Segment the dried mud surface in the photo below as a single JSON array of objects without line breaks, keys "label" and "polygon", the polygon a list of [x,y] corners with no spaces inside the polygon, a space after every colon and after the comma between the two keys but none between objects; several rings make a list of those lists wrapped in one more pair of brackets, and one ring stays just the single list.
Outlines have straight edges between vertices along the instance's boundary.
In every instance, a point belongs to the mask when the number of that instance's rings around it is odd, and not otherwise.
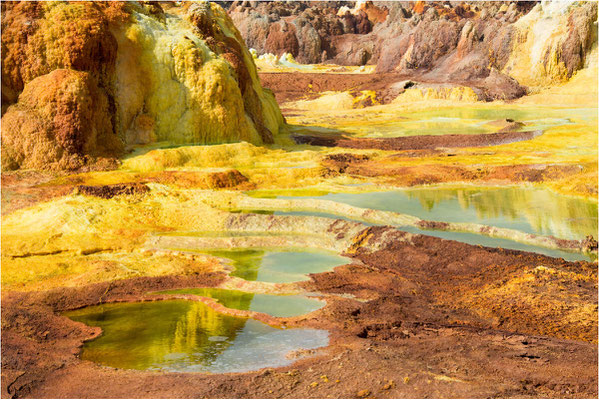
[{"label": "dried mud surface", "polygon": [[275,398],[376,397],[381,398],[420,397],[597,397],[597,271],[595,265],[585,262],[570,262],[529,253],[475,246],[418,235],[410,235],[388,227],[367,228],[357,236],[346,254],[354,258],[354,264],[337,267],[334,271],[315,275],[302,284],[305,290],[329,295],[326,307],[308,315],[278,320],[290,327],[309,327],[329,330],[331,341],[328,347],[314,352],[291,366],[248,373],[223,374],[163,373],[113,369],[80,360],[76,356],[83,341],[98,335],[98,330],[57,315],[62,311],[105,302],[140,300],[147,291],[193,286],[217,287],[225,278],[223,272],[176,277],[140,278],[41,292],[4,292],[2,297],[2,397],[45,397],[61,398],[88,397]]},{"label": "dried mud surface", "polygon": [[271,89],[275,94],[275,98],[280,105],[285,102],[309,98],[315,98],[327,91],[351,91],[372,90],[378,93],[383,93],[395,82],[408,79],[407,76],[394,73],[366,74],[330,74],[297,72],[269,73],[259,73],[259,75],[262,85]]}]

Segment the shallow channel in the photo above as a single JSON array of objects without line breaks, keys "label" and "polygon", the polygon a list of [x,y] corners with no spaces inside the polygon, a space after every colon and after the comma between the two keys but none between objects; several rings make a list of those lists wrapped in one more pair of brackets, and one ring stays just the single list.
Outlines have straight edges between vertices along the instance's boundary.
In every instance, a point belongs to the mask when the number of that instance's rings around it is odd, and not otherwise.
[{"label": "shallow channel", "polygon": [[[559,238],[580,240],[589,235],[596,236],[598,227],[598,202],[575,197],[560,195],[548,190],[531,187],[459,187],[433,186],[431,187],[375,192],[353,193],[331,193],[315,196],[295,196],[278,196],[274,192],[272,197],[283,199],[310,198],[330,200],[363,208],[396,212],[415,216],[425,220],[452,222],[468,222],[518,230],[523,232],[541,235],[551,235]],[[423,230],[412,227],[399,227],[409,232],[418,233],[480,245],[530,251],[571,260],[590,259],[585,254],[562,251],[527,245],[504,239],[498,239],[476,234],[443,231]],[[332,214],[306,212],[280,211],[275,215],[317,215],[340,218]]]},{"label": "shallow channel", "polygon": [[317,251],[278,251],[256,250],[232,250],[230,251],[205,251],[205,253],[215,256],[229,259],[234,269],[230,275],[249,281],[257,281],[275,283],[286,283],[309,280],[308,274],[330,271],[337,266],[350,263],[350,259],[334,254]]},{"label": "shallow channel", "polygon": [[216,300],[225,307],[234,309],[259,312],[268,314],[274,317],[292,317],[306,314],[319,309],[323,307],[326,303],[311,297],[300,295],[279,295],[257,294],[240,291],[215,288],[186,288],[159,292],[159,294],[188,294],[212,298]]},{"label": "shallow channel", "polygon": [[[539,108],[521,109],[501,108],[497,109],[485,108],[442,108],[434,110],[403,113],[399,119],[395,114],[388,119],[381,117],[381,121],[371,120],[366,124],[346,124],[341,123],[339,129],[359,137],[390,137],[423,135],[470,134],[480,134],[496,132],[501,128],[496,122],[508,119],[525,124],[516,130],[521,131],[546,130],[554,127],[572,124],[571,118],[587,120],[597,116],[597,111],[591,108],[571,109],[547,109]],[[563,117],[568,114],[568,118]]]}]

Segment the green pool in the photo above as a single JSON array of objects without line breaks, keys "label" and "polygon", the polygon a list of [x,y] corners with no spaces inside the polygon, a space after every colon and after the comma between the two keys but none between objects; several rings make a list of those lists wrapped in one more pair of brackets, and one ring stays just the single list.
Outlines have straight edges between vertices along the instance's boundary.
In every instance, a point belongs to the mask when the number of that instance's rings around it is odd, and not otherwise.
[{"label": "green pool", "polygon": [[91,326],[101,327],[103,331],[101,336],[84,344],[80,358],[107,366],[126,369],[217,373],[249,371],[267,367],[277,367],[289,365],[294,361],[288,354],[301,349],[314,349],[328,345],[328,331],[312,329],[278,329],[252,319],[235,317],[219,313],[200,302],[180,300],[150,302],[106,304],[64,313],[67,317]]}]

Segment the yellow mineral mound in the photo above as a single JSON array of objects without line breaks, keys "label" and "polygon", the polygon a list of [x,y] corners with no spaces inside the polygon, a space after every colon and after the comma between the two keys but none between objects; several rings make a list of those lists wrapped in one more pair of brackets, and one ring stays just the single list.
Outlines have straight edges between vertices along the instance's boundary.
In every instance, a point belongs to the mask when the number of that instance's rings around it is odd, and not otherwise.
[{"label": "yellow mineral mound", "polygon": [[479,97],[471,87],[463,86],[456,86],[454,87],[434,87],[412,88],[408,88],[393,101],[394,104],[400,104],[430,100],[446,100],[464,102],[475,102],[479,101]]},{"label": "yellow mineral mound", "polygon": [[341,110],[352,109],[354,104],[354,97],[348,92],[326,92],[318,98],[310,102],[310,107],[314,107],[315,109],[326,110]]},{"label": "yellow mineral mound", "polygon": [[368,107],[379,104],[377,97],[376,92],[371,90],[365,90],[361,91],[341,91],[343,92],[331,91],[323,92],[319,98],[307,100],[300,100],[293,102],[286,103],[287,106],[297,110],[308,111],[318,113],[328,113],[334,111],[341,111]]},{"label": "yellow mineral mound", "polygon": [[[231,20],[220,6],[207,2],[172,4],[149,2],[104,3],[84,2],[22,2],[3,5],[2,48],[2,98],[3,102],[2,139],[3,169],[28,168],[76,168],[80,163],[64,160],[74,158],[84,160],[87,156],[109,150],[116,156],[123,147],[160,141],[176,144],[207,144],[245,141],[257,144],[272,143],[284,121],[272,93],[261,87],[253,58]],[[32,114],[38,107],[20,93],[24,90],[45,92],[69,86],[65,93],[47,94],[46,99],[70,95],[68,107],[28,119],[25,112]],[[70,123],[61,116],[74,114],[87,121],[73,128],[78,141],[85,141],[84,145],[68,146],[63,143],[64,129]],[[34,83],[36,78],[49,74],[58,69],[72,70],[61,75],[73,77],[78,73],[87,73],[78,86],[57,82],[56,74]],[[100,102],[94,116],[82,116],[88,103],[96,105],[96,99]],[[100,135],[95,124],[100,113],[104,115]],[[121,145],[103,142],[107,136],[117,138]],[[49,88],[39,88],[46,83]]]},{"label": "yellow mineral mound", "polygon": [[123,132],[128,143],[144,143],[155,140],[176,143],[218,143],[244,140],[253,143],[271,142],[283,121],[273,95],[261,88],[252,57],[231,20],[219,5],[206,3],[185,3],[184,7],[171,7],[163,18],[158,18],[141,7],[132,11],[133,23],[115,30],[119,50],[116,59],[116,90],[115,97],[118,107],[119,131]]},{"label": "yellow mineral mound", "polygon": [[509,59],[502,71],[514,78],[520,83],[532,88],[547,87],[567,81],[575,71],[583,67],[585,60],[585,54],[597,40],[596,35],[597,5],[589,2],[544,1],[538,4],[526,15],[518,20],[514,25],[515,30],[513,44]]},{"label": "yellow mineral mound", "polygon": [[158,171],[171,168],[187,168],[191,167],[208,168],[217,168],[227,166],[246,166],[255,162],[255,158],[264,157],[269,152],[266,148],[255,146],[248,143],[236,143],[232,144],[225,144],[213,146],[185,146],[169,149],[155,149],[143,154],[130,157],[123,162],[123,169],[135,171]]}]

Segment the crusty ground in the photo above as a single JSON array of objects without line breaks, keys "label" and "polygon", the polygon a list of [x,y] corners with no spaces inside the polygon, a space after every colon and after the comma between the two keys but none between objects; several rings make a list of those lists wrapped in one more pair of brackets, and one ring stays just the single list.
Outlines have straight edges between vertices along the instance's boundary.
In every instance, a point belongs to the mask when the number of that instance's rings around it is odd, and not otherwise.
[{"label": "crusty ground", "polygon": [[[219,273],[180,277],[140,278],[41,292],[4,292],[2,300],[2,397],[83,398],[89,397],[254,398],[334,398],[515,397],[597,397],[597,269],[595,264],[584,262],[568,262],[531,253],[475,246],[421,235],[410,236],[390,227],[373,227],[361,233],[346,254],[356,259],[354,264],[338,267],[332,272],[313,275],[303,286],[308,291],[329,294],[326,307],[309,315],[279,320],[289,326],[329,329],[331,344],[288,367],[233,374],[163,373],[114,369],[79,360],[76,355],[83,341],[99,334],[98,330],[57,315],[61,311],[105,302],[141,300],[147,291],[192,286],[217,286],[225,277]],[[589,320],[586,311],[594,308],[595,318]],[[560,279],[563,274],[577,279]],[[520,279],[529,275],[537,279]]]},{"label": "crusty ground", "polygon": [[[354,398],[494,397],[539,398],[597,398],[597,264],[567,261],[524,252],[487,248],[418,235],[408,241],[401,232],[385,226],[364,230],[348,253],[356,262],[316,276],[301,284],[306,291],[323,293],[328,306],[305,316],[276,320],[291,327],[310,327],[330,330],[331,344],[288,367],[233,374],[165,373],[113,369],[80,360],[77,356],[84,341],[97,336],[101,331],[58,315],[63,311],[106,302],[148,300],[147,291],[197,286],[217,287],[226,277],[221,273],[129,279],[40,292],[2,292],[2,397],[81,398],[91,397],[146,398]],[[456,181],[483,182],[545,182],[577,175],[578,165],[434,165],[398,166],[393,161],[433,154],[451,159],[452,153],[440,143],[404,148],[380,160],[350,153],[325,156],[321,163],[323,177],[345,174],[371,179],[376,178],[393,185],[403,186]],[[349,80],[345,74],[260,74],[264,85],[274,89],[279,102],[313,96],[325,90],[375,90],[381,99],[390,84],[403,78],[398,76],[355,74]],[[55,173],[22,172],[2,173],[2,215],[72,192],[79,182],[45,185],[56,177]],[[254,184],[236,171],[205,177],[177,171],[163,171],[131,180],[208,188],[248,188]],[[102,196],[128,187],[102,188]],[[578,190],[583,193],[596,193],[595,186]]]}]

